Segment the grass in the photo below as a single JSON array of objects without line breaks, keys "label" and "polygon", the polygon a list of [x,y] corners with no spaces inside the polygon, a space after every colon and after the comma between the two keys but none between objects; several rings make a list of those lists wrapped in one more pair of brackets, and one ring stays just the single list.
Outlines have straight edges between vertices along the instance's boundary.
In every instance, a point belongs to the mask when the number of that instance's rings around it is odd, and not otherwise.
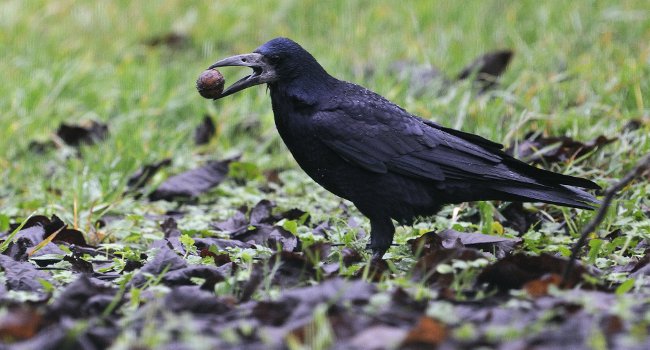
[{"label": "grass", "polygon": [[[155,177],[154,182],[211,158],[224,158],[238,154],[251,169],[243,186],[231,179],[204,197],[179,224],[185,232],[207,232],[210,222],[227,218],[242,204],[251,206],[264,197],[276,201],[281,208],[299,207],[318,220],[334,217],[333,240],[361,248],[361,244],[340,207],[340,200],[314,184],[296,165],[275,131],[269,97],[264,88],[252,88],[217,103],[200,98],[193,85],[198,74],[217,59],[250,51],[275,36],[287,36],[304,45],[333,76],[369,87],[417,115],[509,145],[533,129],[586,141],[602,134],[619,140],[586,158],[551,166],[552,170],[589,178],[606,187],[625,174],[650,148],[650,5],[645,1],[560,1],[541,4],[535,0],[506,3],[501,1],[439,2],[347,1],[277,1],[259,2],[207,1],[87,2],[81,1],[7,0],[0,3],[0,78],[0,177],[0,232],[7,230],[8,221],[17,222],[33,213],[60,216],[66,223],[82,228],[90,242],[116,245],[138,252],[161,235],[157,224],[144,220],[145,215],[175,208],[175,203],[137,201],[122,194],[127,179],[139,166],[169,157],[174,165]],[[389,73],[390,64],[401,59],[435,66],[452,76],[481,53],[498,48],[512,48],[516,55],[498,90],[478,97],[469,84],[458,84],[441,96],[429,91],[420,96],[409,95],[407,84]],[[635,244],[649,237],[650,221],[647,215],[650,184],[639,182],[626,189],[597,233],[603,235],[619,230],[624,233],[615,240],[595,240],[586,261],[600,268],[624,263],[637,253]],[[49,139],[61,122],[72,123],[91,118],[109,123],[109,139],[92,147],[82,147],[80,158],[63,151],[37,154],[28,150],[30,141]],[[570,234],[557,235],[557,226],[548,223],[523,235],[526,251],[565,253],[592,213],[561,211],[569,222]],[[398,230],[398,243],[429,230],[449,228],[453,208],[448,207],[437,217]],[[191,132],[205,114],[215,117],[218,135],[207,147],[195,148]],[[189,41],[181,48],[145,45],[148,40],[172,32],[186,35]],[[259,173],[277,168],[285,185],[268,194],[257,189],[265,181]],[[125,220],[107,230],[94,230],[93,223],[105,214],[127,215]],[[620,131],[632,119],[645,119],[645,124],[635,132]],[[462,220],[453,226],[470,232],[486,228]],[[409,260],[406,248],[392,248],[392,258]],[[224,68],[227,83],[236,80],[243,71]],[[310,238],[309,228],[298,225],[297,234]],[[461,213],[471,213],[477,206],[461,206]],[[622,282],[626,275],[611,275],[608,280]],[[258,252],[240,252],[243,262]],[[356,213],[362,229],[368,230],[368,223]],[[312,341],[330,344],[320,333]],[[363,73],[373,67],[374,75]]]}]

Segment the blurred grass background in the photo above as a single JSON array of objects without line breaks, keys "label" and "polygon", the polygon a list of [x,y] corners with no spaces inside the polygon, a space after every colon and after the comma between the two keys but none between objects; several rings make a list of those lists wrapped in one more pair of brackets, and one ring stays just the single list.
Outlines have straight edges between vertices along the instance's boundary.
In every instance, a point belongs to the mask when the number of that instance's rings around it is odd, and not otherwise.
[{"label": "blurred grass background", "polygon": [[[195,162],[197,153],[192,141],[192,130],[205,114],[213,115],[218,125],[218,138],[202,151],[215,159],[242,152],[245,160],[264,168],[296,168],[274,129],[270,100],[263,87],[254,88],[218,102],[203,100],[193,87],[198,74],[218,58],[251,51],[274,36],[287,36],[304,45],[333,76],[369,87],[418,115],[505,143],[523,136],[528,130],[543,130],[550,134],[565,134],[584,141],[598,135],[615,136],[628,120],[650,115],[650,5],[647,1],[517,1],[420,2],[368,1],[276,1],[254,2],[226,1],[73,1],[5,0],[0,3],[0,97],[0,208],[8,215],[25,215],[38,209],[70,211],[70,203],[74,197],[81,209],[120,197],[126,177],[144,163],[171,156],[181,168]],[[387,73],[390,65],[398,59],[433,65],[452,75],[484,51],[509,47],[515,51],[513,63],[502,79],[501,90],[478,98],[468,85],[459,85],[441,97],[433,93],[410,96],[407,84]],[[47,140],[61,122],[75,122],[91,118],[109,123],[110,138],[95,146],[83,148],[81,159],[51,152],[41,155],[27,151],[30,140]],[[615,177],[650,148],[650,140],[644,136],[620,145],[599,163],[610,162],[603,174]],[[171,33],[187,39],[179,46],[146,44]],[[238,78],[244,70],[224,69],[228,84]],[[368,67],[374,70],[374,75],[363,74]]]}]

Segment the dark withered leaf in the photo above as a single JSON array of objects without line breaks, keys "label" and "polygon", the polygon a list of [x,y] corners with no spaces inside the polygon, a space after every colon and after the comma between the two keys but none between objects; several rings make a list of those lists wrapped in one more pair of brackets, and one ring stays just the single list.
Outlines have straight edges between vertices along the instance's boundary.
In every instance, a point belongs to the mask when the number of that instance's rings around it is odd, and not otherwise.
[{"label": "dark withered leaf", "polygon": [[430,231],[414,239],[409,240],[408,242],[410,245],[412,254],[418,256],[425,255],[425,254],[438,252],[439,250],[444,248],[442,239],[435,231]]},{"label": "dark withered leaf", "polygon": [[270,169],[264,171],[263,174],[267,181],[267,182],[276,184],[280,186],[284,185],[279,176],[281,170],[279,169]]},{"label": "dark withered leaf", "polygon": [[542,216],[539,213],[526,210],[521,202],[511,202],[502,210],[500,212],[506,220],[502,222],[503,226],[511,228],[521,234],[525,233],[534,225],[538,223],[542,220]]},{"label": "dark withered leaf", "polygon": [[240,301],[245,302],[251,299],[255,292],[261,284],[266,276],[265,273],[266,267],[262,264],[254,264],[251,269],[250,276],[248,280],[240,283],[240,288],[241,292],[240,297]]},{"label": "dark withered leaf", "polygon": [[273,249],[280,248],[284,251],[293,251],[298,247],[299,243],[298,238],[283,228],[278,226],[274,226],[263,224],[249,227],[248,226],[231,234],[232,239],[241,241],[246,243],[250,243],[258,245],[263,245]]},{"label": "dark withered leaf", "polygon": [[[413,278],[420,280],[425,280],[429,282],[438,282],[445,286],[454,278],[449,274],[442,275],[436,271],[437,265],[444,263],[448,263],[452,260],[459,260],[470,261],[487,257],[477,249],[461,247],[445,248],[444,247],[439,249],[430,251],[426,251],[426,254],[419,258],[413,268]],[[439,281],[440,277],[445,279],[443,281]]]},{"label": "dark withered leaf", "polygon": [[164,237],[167,238],[173,237],[177,237],[181,236],[181,232],[178,228],[177,221],[173,218],[169,217],[163,221],[160,226],[164,234]]},{"label": "dark withered leaf", "polygon": [[224,280],[224,277],[216,266],[200,265],[191,265],[182,268],[169,271],[163,276],[162,280],[165,285],[192,285],[195,283],[190,279],[195,278],[200,278],[205,279],[204,287],[209,290],[213,288],[215,284]]},{"label": "dark withered leaf", "polygon": [[303,247],[302,250],[304,256],[313,261],[322,261],[326,259],[329,255],[331,248],[331,244],[322,242],[318,242],[312,244],[307,247]]},{"label": "dark withered leaf", "polygon": [[[51,219],[43,216],[36,216],[27,221],[22,230],[16,233],[13,242],[9,244],[9,248],[3,254],[10,256],[14,259],[24,261],[28,259],[28,250],[35,247],[51,234],[61,229],[60,233],[66,230],[65,225],[55,214]],[[62,255],[66,254],[55,244],[50,242],[36,252],[32,257],[49,254]],[[76,232],[72,232],[69,237],[78,237]],[[85,245],[85,238],[82,243]],[[76,240],[81,243],[81,240]]]},{"label": "dark withered leaf", "polygon": [[202,289],[198,286],[179,286],[174,288],[164,297],[164,304],[166,308],[173,312],[188,312],[196,314],[220,314],[231,310],[232,308],[229,304],[224,302],[219,299],[211,292]]},{"label": "dark withered leaf", "polygon": [[75,147],[83,144],[87,145],[91,145],[104,140],[108,135],[108,125],[97,121],[92,120],[76,124],[70,124],[62,123],[56,131],[56,135],[64,142],[68,145]]},{"label": "dark withered leaf", "polygon": [[[477,278],[479,284],[486,283],[491,287],[504,291],[521,288],[528,282],[538,279],[544,275],[549,274],[554,274],[561,275],[568,261],[567,259],[552,256],[547,254],[543,254],[539,256],[531,256],[519,253],[501,259],[487,267],[481,272]],[[588,272],[582,265],[576,264],[567,282],[569,287],[573,286],[582,281],[581,275]]]},{"label": "dark withered leaf", "polygon": [[584,143],[565,136],[553,137],[545,137],[538,133],[534,132],[530,132],[525,136],[523,140],[510,145],[506,150],[506,152],[520,159],[534,163],[552,163],[563,162],[583,156],[597,148],[613,142],[618,138],[608,138],[602,135]]},{"label": "dark withered leaf", "polygon": [[149,195],[149,199],[153,201],[158,200],[166,200],[170,201],[179,198],[183,199],[194,198],[210,190],[222,182],[228,173],[228,168],[231,160],[226,160],[222,161],[210,161],[202,166],[171,177],[165,181],[153,192]]},{"label": "dark withered leaf", "polygon": [[92,263],[88,262],[89,261],[84,260],[77,256],[73,256],[68,255],[64,256],[63,261],[69,262],[72,266],[72,271],[79,273],[88,273],[92,274],[94,271]]},{"label": "dark withered leaf", "polygon": [[8,290],[39,292],[43,292],[44,288],[40,281],[43,280],[51,282],[52,281],[50,275],[45,272],[36,269],[36,268],[32,263],[28,262],[17,261],[8,256],[0,255],[0,268],[4,271],[6,282],[6,286]]},{"label": "dark withered leaf", "polygon": [[86,242],[84,234],[80,231],[75,229],[69,228],[65,228],[59,232],[53,240],[53,242],[60,243],[65,243],[78,246],[85,247],[90,247]]},{"label": "dark withered leaf", "polygon": [[498,51],[490,52],[479,57],[461,70],[457,77],[458,80],[466,79],[475,74],[476,81],[480,83],[483,90],[494,86],[498,78],[506,69],[514,54],[512,50],[502,50]]},{"label": "dark withered leaf", "polygon": [[48,311],[48,316],[57,319],[63,317],[82,318],[86,318],[102,314],[113,300],[119,290],[111,284],[90,277],[86,274],[81,274],[77,279],[66,287],[52,304]]},{"label": "dark withered leaf", "polygon": [[359,263],[363,261],[363,258],[359,252],[349,247],[344,247],[341,251],[342,258],[343,264],[347,267],[351,266],[352,264]]},{"label": "dark withered leaf", "polygon": [[247,210],[238,210],[232,216],[225,220],[220,222],[213,223],[212,226],[217,230],[230,233],[236,232],[243,228],[247,228],[249,221],[246,216],[245,211]]},{"label": "dark withered leaf", "polygon": [[160,35],[154,36],[144,41],[144,44],[151,47],[158,47],[162,46],[167,47],[174,50],[183,48],[187,46],[190,42],[190,38],[185,34],[177,32],[170,32]]},{"label": "dark withered leaf", "polygon": [[194,133],[194,141],[196,145],[201,145],[208,144],[212,138],[216,133],[216,128],[213,119],[209,115],[205,115],[201,123],[195,128]]},{"label": "dark withered leaf", "polygon": [[304,225],[309,225],[310,223],[310,215],[306,212],[297,208],[293,208],[281,213],[278,217],[279,219],[294,220],[298,220],[304,218]]},{"label": "dark withered leaf", "polygon": [[270,224],[275,220],[272,216],[272,209],[274,208],[275,204],[269,200],[263,199],[256,204],[251,210],[249,218],[250,225],[265,224]]},{"label": "dark withered leaf", "polygon": [[330,221],[323,221],[314,228],[312,232],[314,236],[321,236],[327,238],[329,238],[328,231],[329,230],[331,226],[329,222]]},{"label": "dark withered leaf", "polygon": [[275,271],[272,277],[272,283],[280,286],[284,288],[288,288],[295,287],[316,278],[316,269],[312,262],[300,254],[284,251],[275,254],[268,259],[269,271]]},{"label": "dark withered leaf", "polygon": [[254,316],[264,324],[271,325],[278,327],[282,326],[284,330],[288,331],[296,329],[309,323],[313,318],[313,311],[316,306],[323,303],[334,303],[338,305],[366,305],[375,292],[375,286],[362,280],[347,281],[341,278],[332,278],[317,285],[287,290],[276,301],[266,301],[255,308]]},{"label": "dark withered leaf", "polygon": [[263,325],[278,326],[283,325],[290,316],[295,308],[295,305],[299,303],[299,300],[292,298],[283,298],[283,301],[260,301],[252,308],[252,316],[260,321]]},{"label": "dark withered leaf", "polygon": [[231,258],[230,257],[227,253],[217,254],[211,251],[207,248],[201,248],[199,252],[199,256],[203,258],[207,257],[211,257],[213,260],[216,266],[221,266],[232,262]]},{"label": "dark withered leaf", "polygon": [[135,286],[138,287],[142,286],[147,280],[147,274],[157,276],[166,271],[168,273],[172,271],[187,267],[187,262],[183,259],[175,252],[165,245],[162,245],[156,255],[151,261],[147,262],[133,278],[130,283]]},{"label": "dark withered leaf", "polygon": [[390,267],[386,261],[382,259],[373,259],[368,262],[364,268],[358,270],[354,276],[356,278],[365,278],[369,280],[375,282],[379,282],[386,278],[385,277],[391,273]]},{"label": "dark withered leaf", "polygon": [[[21,230],[25,230],[29,228],[37,225],[43,227],[51,222],[51,220],[47,217],[43,215],[34,215],[27,219]],[[14,223],[9,224],[9,232],[11,232],[18,228],[21,224],[23,222],[18,222]]]},{"label": "dark withered leaf", "polygon": [[145,165],[139,169],[134,173],[130,176],[127,182],[127,191],[134,191],[141,188],[148,183],[151,178],[162,168],[171,165],[172,162],[170,158],[167,158],[160,161],[150,164]]}]

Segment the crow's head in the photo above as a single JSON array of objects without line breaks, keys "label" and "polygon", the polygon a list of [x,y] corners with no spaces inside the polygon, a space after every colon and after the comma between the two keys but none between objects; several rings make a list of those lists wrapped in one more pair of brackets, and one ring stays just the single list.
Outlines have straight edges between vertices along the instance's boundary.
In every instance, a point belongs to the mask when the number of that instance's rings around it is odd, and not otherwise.
[{"label": "crow's head", "polygon": [[326,73],[310,53],[303,49],[300,45],[289,39],[285,38],[276,38],[267,42],[258,48],[252,53],[233,56],[221,60],[213,64],[209,69],[228,66],[246,66],[253,69],[253,73],[239,80],[226,89],[217,99],[227,96],[252,86],[266,83],[271,84],[278,82],[289,83],[295,79],[304,75],[312,76],[317,73]]}]

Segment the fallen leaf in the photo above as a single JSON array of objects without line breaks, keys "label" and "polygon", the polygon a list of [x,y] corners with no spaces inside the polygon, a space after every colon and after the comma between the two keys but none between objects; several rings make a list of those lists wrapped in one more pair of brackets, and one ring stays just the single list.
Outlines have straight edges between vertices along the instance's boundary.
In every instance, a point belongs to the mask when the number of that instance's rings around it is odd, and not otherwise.
[{"label": "fallen leaf", "polygon": [[101,281],[95,278],[92,278],[85,274],[80,274],[78,278],[67,286],[63,290],[52,304],[48,310],[46,318],[50,320],[55,319],[59,319],[67,317],[88,319],[93,316],[98,316],[102,314],[113,301],[118,291],[112,284]]},{"label": "fallen leaf", "polygon": [[180,286],[173,287],[169,293],[165,295],[163,303],[166,309],[176,313],[183,312],[189,312],[195,314],[221,314],[229,311],[233,308],[230,304],[221,300],[215,296],[214,292],[205,290],[197,286]]},{"label": "fallen leaf", "polygon": [[216,128],[213,119],[209,115],[205,115],[201,123],[195,128],[194,133],[194,139],[195,145],[201,145],[208,144],[212,138],[216,133]]},{"label": "fallen leaf", "polygon": [[44,292],[44,288],[40,281],[41,280],[52,282],[50,275],[45,272],[36,269],[36,268],[32,263],[28,262],[17,261],[5,255],[0,255],[0,267],[4,272],[6,286],[9,290],[39,292]]},{"label": "fallen leaf", "polygon": [[[477,278],[478,283],[485,283],[502,291],[506,291],[512,289],[520,289],[528,282],[538,279],[546,274],[554,274],[561,275],[568,261],[567,259],[555,257],[547,254],[543,254],[539,256],[531,256],[519,253],[504,258],[488,266],[481,272]],[[582,281],[581,275],[588,272],[582,265],[576,264],[571,274],[568,279],[568,287],[570,288]]]},{"label": "fallen leaf", "polygon": [[187,46],[190,42],[190,38],[186,34],[175,32],[171,32],[155,36],[154,36],[144,41],[145,45],[152,47],[156,47],[163,46],[176,50],[181,49]]},{"label": "fallen leaf", "polygon": [[208,290],[212,290],[215,284],[224,280],[224,277],[219,269],[215,266],[203,265],[189,265],[191,266],[184,267],[166,272],[162,277],[162,283],[169,286],[186,285],[194,285],[192,278],[200,278],[205,279],[205,281],[201,288]]},{"label": "fallen leaf", "polygon": [[524,284],[522,289],[524,289],[530,296],[534,298],[538,298],[542,296],[548,295],[549,287],[554,286],[559,287],[561,283],[562,277],[558,274],[553,273],[549,274],[546,274],[537,279],[529,281]]},{"label": "fallen leaf", "polygon": [[104,140],[108,135],[108,125],[97,121],[92,120],[90,121],[86,121],[79,124],[70,124],[62,123],[56,131],[56,135],[64,142],[68,145],[75,147],[79,146],[83,144],[87,145],[91,145]]},{"label": "fallen leaf", "polygon": [[285,251],[281,251],[270,257],[268,261],[268,270],[270,274],[271,280],[274,285],[278,285],[284,288],[288,288],[297,286],[303,284],[316,278],[316,269],[313,263],[300,254]]},{"label": "fallen leaf", "polygon": [[7,344],[19,340],[23,340],[31,338],[35,336],[43,322],[42,314],[33,308],[25,306],[19,307],[12,307],[0,316],[0,339]]},{"label": "fallen leaf", "polygon": [[147,279],[146,275],[158,276],[164,272],[168,273],[172,271],[187,267],[187,262],[183,259],[175,252],[163,244],[153,259],[145,264],[140,270],[132,279],[129,283],[137,287],[140,287],[146,283]]},{"label": "fallen leaf", "polygon": [[458,80],[462,80],[472,76],[474,74],[476,74],[475,78],[476,82],[480,83],[482,91],[492,87],[496,84],[497,79],[506,69],[514,54],[512,50],[502,50],[487,53],[479,57],[461,70],[457,77]]},{"label": "fallen leaf", "polygon": [[538,223],[542,220],[542,216],[538,213],[526,210],[521,202],[510,202],[504,209],[500,211],[501,214],[506,220],[502,222],[503,226],[509,227],[521,234],[526,233],[534,225]]},{"label": "fallen leaf", "polygon": [[447,337],[447,326],[436,320],[426,316],[421,318],[416,326],[410,330],[406,337],[402,342],[400,348],[406,349],[432,348],[441,344]]},{"label": "fallen leaf", "polygon": [[127,191],[131,192],[141,188],[145,186],[150,180],[161,168],[169,166],[173,162],[168,158],[167,158],[160,161],[150,164],[145,165],[132,174],[127,181]]},{"label": "fallen leaf", "polygon": [[169,201],[180,198],[195,198],[204,193],[210,190],[222,182],[225,178],[228,172],[228,167],[231,160],[225,160],[223,161],[210,161],[202,166],[171,177],[166,180],[154,191],[149,195],[149,199],[153,201],[160,200],[165,200]]},{"label": "fallen leaf", "polygon": [[272,210],[275,204],[268,200],[264,199],[256,204],[250,211],[249,220],[250,225],[266,224],[270,224],[275,221],[272,215]]}]

